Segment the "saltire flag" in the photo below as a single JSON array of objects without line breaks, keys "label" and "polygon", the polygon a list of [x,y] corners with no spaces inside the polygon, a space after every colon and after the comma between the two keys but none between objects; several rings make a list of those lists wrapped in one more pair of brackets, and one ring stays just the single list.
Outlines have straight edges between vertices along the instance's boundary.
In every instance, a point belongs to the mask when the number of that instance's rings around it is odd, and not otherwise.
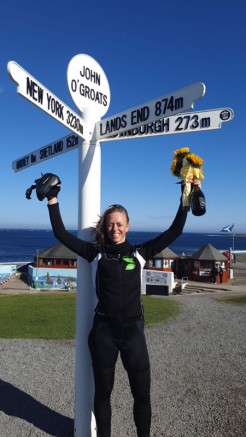
[{"label": "saltire flag", "polygon": [[234,222],[232,225],[223,227],[221,231],[219,232],[230,233],[232,232],[234,227]]}]

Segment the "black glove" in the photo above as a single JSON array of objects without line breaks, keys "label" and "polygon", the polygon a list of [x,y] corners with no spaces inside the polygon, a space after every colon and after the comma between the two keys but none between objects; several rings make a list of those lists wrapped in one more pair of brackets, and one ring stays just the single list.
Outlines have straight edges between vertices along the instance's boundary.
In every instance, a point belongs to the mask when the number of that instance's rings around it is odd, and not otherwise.
[{"label": "black glove", "polygon": [[46,173],[39,179],[35,180],[36,185],[32,185],[29,189],[26,190],[26,198],[31,200],[31,196],[32,190],[36,188],[36,193],[38,200],[42,201],[45,197],[49,200],[57,196],[60,190],[60,186],[61,182],[59,177],[54,174],[50,173]]}]

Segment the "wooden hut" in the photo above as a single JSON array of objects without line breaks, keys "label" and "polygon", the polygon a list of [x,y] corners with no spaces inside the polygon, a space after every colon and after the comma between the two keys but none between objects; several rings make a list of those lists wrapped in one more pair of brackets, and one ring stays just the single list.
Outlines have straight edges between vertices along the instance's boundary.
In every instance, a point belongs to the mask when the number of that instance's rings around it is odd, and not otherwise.
[{"label": "wooden hut", "polygon": [[[188,276],[190,280],[205,282],[211,282],[211,269],[215,266],[219,270],[221,266],[223,272],[223,276],[222,281],[227,283],[228,279],[228,258],[224,255],[218,250],[210,244],[207,244],[200,249],[189,257],[188,268]],[[220,282],[219,276],[217,282]]]},{"label": "wooden hut", "polygon": [[67,248],[61,243],[58,243],[53,246],[39,253],[35,256],[34,261],[35,266],[40,268],[47,267],[51,268],[68,269],[77,269],[77,256],[74,252]]},{"label": "wooden hut", "polygon": [[177,257],[177,256],[173,251],[168,248],[166,248],[157,254],[151,259],[146,262],[145,268],[149,270],[153,270],[168,271],[172,272],[173,271],[173,267],[174,261]]},{"label": "wooden hut", "polygon": [[28,281],[33,287],[41,289],[41,288],[58,289],[76,289],[77,283],[77,254],[67,248],[62,243],[58,243],[41,252],[37,251],[36,255],[34,258],[34,263],[28,264]]}]

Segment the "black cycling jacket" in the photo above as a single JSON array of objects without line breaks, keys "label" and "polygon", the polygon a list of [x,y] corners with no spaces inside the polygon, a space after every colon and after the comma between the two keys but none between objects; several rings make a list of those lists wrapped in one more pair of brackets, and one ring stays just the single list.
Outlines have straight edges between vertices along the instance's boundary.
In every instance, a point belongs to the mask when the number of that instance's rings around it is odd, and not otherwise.
[{"label": "black cycling jacket", "polygon": [[96,243],[82,240],[72,234],[66,230],[61,217],[58,203],[53,205],[48,205],[51,223],[55,237],[68,248],[88,261],[91,264],[93,284],[96,290],[98,301],[96,312],[108,318],[122,321],[136,320],[142,317],[141,292],[141,287],[142,271],[146,261],[150,259],[165,248],[169,246],[182,232],[187,218],[187,212],[182,210],[181,203],[174,220],[170,228],[159,235],[155,238],[139,245],[131,245],[128,241],[118,244],[105,244],[104,252],[102,252]]}]

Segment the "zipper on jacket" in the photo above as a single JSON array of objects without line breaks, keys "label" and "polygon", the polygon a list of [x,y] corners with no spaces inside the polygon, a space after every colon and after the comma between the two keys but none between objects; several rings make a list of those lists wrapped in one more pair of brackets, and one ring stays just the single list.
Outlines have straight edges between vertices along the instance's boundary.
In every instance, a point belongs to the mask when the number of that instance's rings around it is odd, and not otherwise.
[{"label": "zipper on jacket", "polygon": [[118,254],[118,259],[119,279],[120,279],[119,282],[120,286],[119,295],[120,300],[119,303],[119,318],[121,323],[122,321],[122,259],[120,254]]}]

